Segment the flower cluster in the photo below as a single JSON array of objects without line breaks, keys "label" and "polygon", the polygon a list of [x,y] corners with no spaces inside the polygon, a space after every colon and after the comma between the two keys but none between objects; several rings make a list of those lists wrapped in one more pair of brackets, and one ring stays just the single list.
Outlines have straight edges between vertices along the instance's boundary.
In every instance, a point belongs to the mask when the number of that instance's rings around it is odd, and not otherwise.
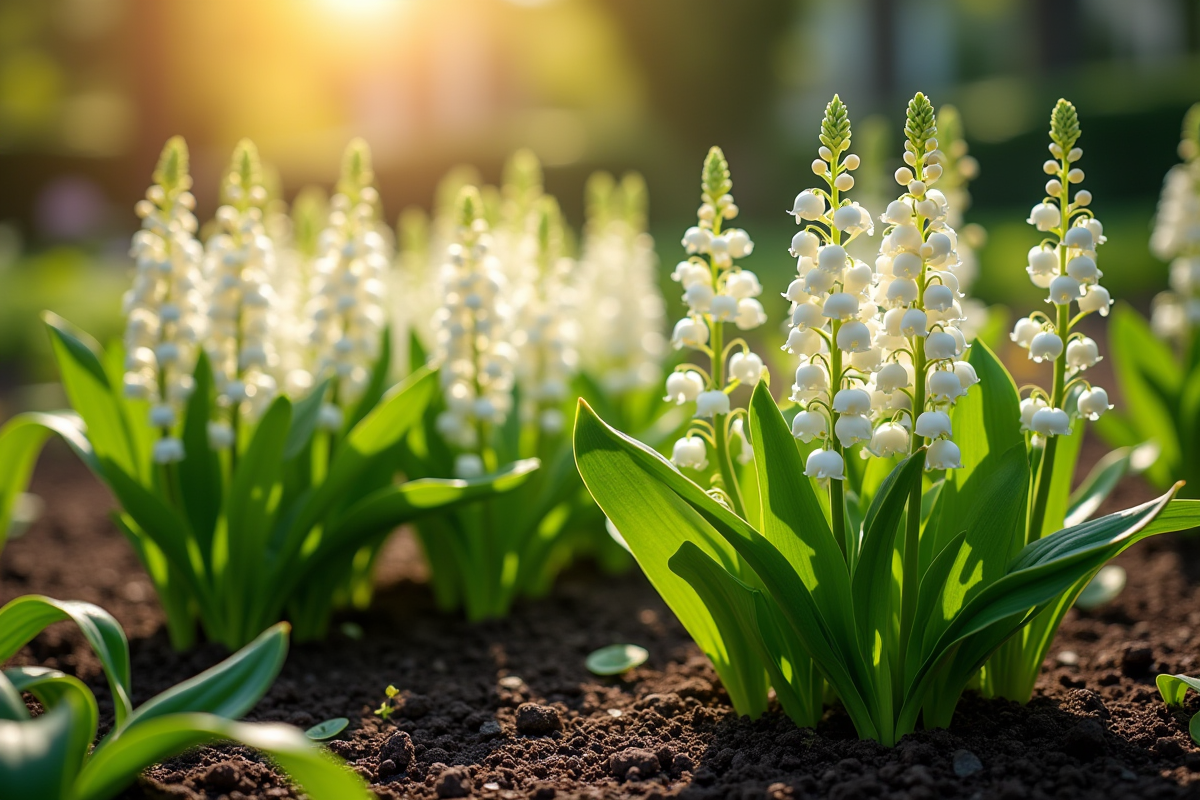
[{"label": "flower cluster", "polygon": [[210,441],[215,448],[226,448],[235,444],[237,423],[243,411],[257,417],[277,394],[275,332],[277,297],[274,287],[276,268],[275,244],[265,232],[263,208],[267,200],[257,148],[248,140],[242,140],[237,146],[222,188],[222,204],[215,213],[215,232],[206,242],[205,273],[210,294],[208,335],[205,344],[213,369],[220,404],[230,410],[230,421],[209,424]]},{"label": "flower cluster", "polygon": [[590,313],[581,316],[580,355],[582,367],[597,378],[602,388],[617,395],[661,381],[661,363],[667,347],[663,331],[666,307],[658,287],[654,241],[646,231],[646,188],[642,177],[635,173],[626,174],[618,185],[609,173],[597,172],[590,177],[587,186],[587,222],[579,272],[579,295],[588,299]]},{"label": "flower cluster", "polygon": [[[1070,399],[1074,398],[1074,410],[1082,417],[1096,419],[1111,407],[1105,389],[1092,385],[1082,374],[1101,359],[1096,341],[1073,329],[1079,320],[1095,311],[1106,317],[1112,302],[1109,293],[1099,282],[1102,274],[1097,265],[1097,247],[1104,243],[1103,227],[1087,207],[1093,198],[1088,190],[1077,189],[1072,197],[1071,186],[1081,184],[1085,173],[1076,165],[1084,153],[1076,144],[1081,134],[1076,110],[1070,102],[1060,99],[1052,112],[1049,149],[1053,157],[1044,163],[1043,170],[1050,177],[1045,187],[1046,197],[1033,208],[1027,221],[1047,237],[1029,251],[1027,271],[1034,285],[1048,291],[1054,317],[1039,311],[1017,321],[1011,337],[1036,363],[1049,362],[1053,365],[1053,386],[1049,393],[1037,386],[1021,403],[1022,428],[1044,438],[1071,433]],[[1072,318],[1071,303],[1078,307],[1078,315]]]},{"label": "flower cluster", "polygon": [[844,246],[860,234],[873,235],[874,225],[869,211],[842,195],[854,187],[852,172],[860,166],[860,157],[850,152],[851,130],[847,108],[836,94],[827,106],[821,128],[819,158],[812,162],[813,173],[825,181],[825,187],[806,189],[797,195],[789,212],[804,228],[793,236],[789,253],[797,259],[797,275],[783,295],[791,302],[790,330],[784,350],[800,358],[790,398],[803,408],[793,417],[792,434],[803,441],[823,440],[824,446],[809,453],[805,473],[813,478],[844,480],[844,448],[876,438],[890,452],[906,449],[907,435],[902,428],[887,428],[874,435],[871,420],[873,396],[862,386],[882,365],[882,351],[873,342],[880,330],[878,309],[872,294],[877,275],[870,265],[849,256]]},{"label": "flower cluster", "polygon": [[333,395],[322,411],[322,423],[334,430],[341,427],[341,406],[358,398],[368,381],[375,361],[379,358],[382,333],[387,322],[384,307],[387,276],[391,262],[390,236],[380,220],[378,191],[374,188],[369,148],[358,138],[347,146],[337,192],[331,199],[327,225],[319,235],[306,314],[310,321],[307,339],[314,355],[313,371],[316,378],[334,377]]},{"label": "flower cluster", "polygon": [[1184,346],[1193,329],[1200,323],[1200,104],[1195,104],[1185,117],[1179,151],[1183,162],[1171,168],[1165,179],[1151,240],[1151,249],[1156,257],[1170,262],[1170,291],[1159,294],[1154,301],[1151,321],[1154,330],[1159,336],[1175,340]]},{"label": "flower cluster", "polygon": [[949,223],[951,208],[944,193],[934,187],[944,173],[944,156],[937,146],[937,122],[933,106],[923,94],[917,93],[908,105],[905,129],[905,165],[896,171],[895,180],[907,190],[889,205],[881,218],[888,226],[876,264],[879,277],[873,296],[883,311],[882,329],[877,340],[885,365],[872,376],[867,387],[882,395],[876,404],[896,416],[878,429],[870,450],[877,455],[891,454],[890,442],[901,443],[901,432],[910,414],[916,415],[913,431],[919,439],[930,439],[926,460],[926,469],[953,469],[961,466],[961,453],[951,438],[950,408],[978,381],[973,368],[962,358],[968,344],[960,326],[964,319],[961,285],[956,274],[960,264],[957,233]]},{"label": "flower cluster", "polygon": [[456,472],[461,478],[482,475],[485,465],[478,451],[486,439],[486,426],[501,424],[511,411],[516,353],[507,338],[511,315],[507,300],[507,283],[500,260],[493,254],[488,224],[481,215],[482,199],[475,187],[464,187],[459,196],[456,231],[447,251],[439,282],[444,291],[443,304],[435,314],[437,357],[441,365],[440,377],[446,408],[436,422],[442,437],[464,451],[457,457]]},{"label": "flower cluster", "polygon": [[732,324],[742,331],[754,329],[766,322],[766,314],[758,298],[763,289],[755,273],[741,268],[734,262],[752,253],[753,243],[744,229],[724,227],[725,222],[737,217],[738,209],[731,194],[732,184],[726,159],[719,147],[710,148],[702,172],[702,203],[698,210],[698,224],[687,229],[681,243],[690,257],[678,263],[671,277],[682,285],[688,312],[674,327],[671,342],[676,349],[688,348],[708,355],[711,368],[706,371],[691,365],[680,365],[666,380],[666,399],[678,404],[695,403],[697,417],[689,434],[674,444],[675,465],[700,470],[708,468],[706,442],[716,448],[725,491],[738,511],[740,507],[727,449],[731,437],[743,440],[743,456],[751,455],[734,423],[740,422],[736,412],[732,416],[729,394],[740,385],[754,386],[760,380],[764,368],[762,359],[740,338],[725,342],[725,324]]},{"label": "flower cluster", "polygon": [[149,400],[151,424],[162,431],[152,453],[157,464],[181,461],[185,454],[182,441],[172,434],[182,405],[193,389],[193,373],[200,340],[206,329],[202,268],[203,249],[196,237],[195,199],[190,190],[192,181],[188,171],[188,153],[183,138],[173,137],[164,148],[145,199],[138,202],[136,212],[142,219],[141,230],[134,236],[130,253],[137,265],[132,287],[124,296],[126,368],[124,387],[126,397]]}]

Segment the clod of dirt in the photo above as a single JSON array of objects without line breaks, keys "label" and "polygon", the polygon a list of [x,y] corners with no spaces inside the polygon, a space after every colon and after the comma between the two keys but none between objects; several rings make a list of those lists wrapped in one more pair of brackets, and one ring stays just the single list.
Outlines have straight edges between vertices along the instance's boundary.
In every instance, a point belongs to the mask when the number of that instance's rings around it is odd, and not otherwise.
[{"label": "clod of dirt", "polygon": [[473,781],[467,767],[459,766],[445,768],[445,764],[433,764],[434,771],[440,767],[444,768],[437,780],[436,787],[436,792],[439,798],[460,798],[470,796],[473,788]]},{"label": "clod of dirt", "polygon": [[1069,754],[1081,759],[1093,758],[1103,754],[1106,748],[1103,725],[1097,719],[1084,719],[1074,725],[1064,736],[1063,749]]},{"label": "clod of dirt", "polygon": [[982,763],[978,757],[969,750],[959,749],[953,753],[953,769],[955,774],[959,777],[967,777],[976,773],[983,769]]},{"label": "clod of dirt", "polygon": [[657,754],[653,751],[642,748],[630,748],[623,751],[612,754],[609,759],[609,771],[615,777],[622,780],[638,780],[652,777],[660,771],[660,764]]},{"label": "clod of dirt", "polygon": [[1127,646],[1122,656],[1121,665],[1124,674],[1131,677],[1137,677],[1147,674],[1153,666],[1153,651],[1151,647],[1143,644],[1132,644]]},{"label": "clod of dirt", "polygon": [[415,756],[415,748],[409,733],[402,731],[397,731],[386,740],[379,751],[379,779],[386,779],[406,772]]},{"label": "clod of dirt", "polygon": [[502,729],[499,723],[494,718],[483,722],[480,726],[478,731],[481,736],[490,738],[502,735]]},{"label": "clod of dirt", "polygon": [[211,766],[204,775],[203,782],[205,786],[221,793],[228,793],[239,789],[242,781],[242,774],[236,765],[226,762],[221,762]]},{"label": "clod of dirt", "polygon": [[557,710],[551,707],[543,706],[533,703],[524,703],[518,707],[516,715],[516,729],[519,734],[530,736],[543,736],[562,729],[562,724]]},{"label": "clod of dirt", "polygon": [[684,712],[687,708],[679,695],[673,692],[667,693],[658,693],[647,695],[635,704],[635,708],[642,710],[654,710],[663,717],[668,719]]}]

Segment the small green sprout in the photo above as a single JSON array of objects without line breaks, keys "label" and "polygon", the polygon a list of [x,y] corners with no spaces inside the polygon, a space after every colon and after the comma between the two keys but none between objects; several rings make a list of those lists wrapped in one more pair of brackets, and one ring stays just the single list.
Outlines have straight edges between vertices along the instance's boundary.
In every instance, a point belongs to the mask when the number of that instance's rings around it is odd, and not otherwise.
[{"label": "small green sprout", "polygon": [[399,694],[399,690],[393,685],[389,685],[385,690],[385,699],[379,708],[374,711],[374,714],[385,721],[399,708],[401,702],[396,699]]},{"label": "small green sprout", "polygon": [[586,665],[589,671],[597,675],[606,676],[618,675],[643,664],[647,661],[649,655],[647,650],[639,646],[630,644],[613,644],[592,652],[586,659]]},{"label": "small green sprout", "polygon": [[347,728],[349,724],[349,720],[344,717],[337,717],[326,720],[315,725],[305,731],[305,735],[310,739],[314,741],[325,741],[334,738]]}]

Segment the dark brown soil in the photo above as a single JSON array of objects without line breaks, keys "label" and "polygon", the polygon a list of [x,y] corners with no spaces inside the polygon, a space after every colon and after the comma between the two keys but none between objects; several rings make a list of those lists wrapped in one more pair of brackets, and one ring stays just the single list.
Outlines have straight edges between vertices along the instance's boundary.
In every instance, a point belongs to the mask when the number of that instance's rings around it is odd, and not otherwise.
[{"label": "dark brown soil", "polygon": [[[582,567],[565,577],[551,599],[519,607],[509,620],[473,626],[435,612],[410,538],[401,535],[388,554],[375,611],[346,618],[366,633],[357,641],[338,631],[326,645],[295,647],[279,681],[249,718],[307,726],[329,717],[348,716],[352,727],[330,747],[368,779],[380,798],[433,797],[938,798],[1200,797],[1200,751],[1187,736],[1187,714],[1165,710],[1153,686],[1156,672],[1200,671],[1199,545],[1163,539],[1142,544],[1120,559],[1130,575],[1127,590],[1104,610],[1089,614],[1070,612],[1029,706],[965,697],[951,729],[917,733],[890,750],[855,739],[845,714],[831,711],[816,731],[798,728],[776,711],[757,721],[736,718],[706,661],[640,574],[611,579]],[[0,602],[31,591],[101,603],[120,620],[131,636],[135,703],[216,662],[223,654],[210,646],[184,656],[170,651],[152,589],[125,542],[105,518],[110,498],[69,456],[54,450],[39,467],[33,488],[47,500],[47,517],[0,555]],[[205,748],[156,767],[124,797],[229,798],[296,796],[256,754],[238,747]],[[72,628],[59,624],[19,654],[16,662],[50,665],[79,674],[95,688],[105,717],[112,714],[96,663]],[[615,642],[640,643],[650,651],[650,662],[621,679],[598,679],[583,668],[588,651]],[[404,704],[386,724],[372,714],[389,683],[402,689]],[[1138,502],[1148,490],[1131,482],[1113,505]]]}]

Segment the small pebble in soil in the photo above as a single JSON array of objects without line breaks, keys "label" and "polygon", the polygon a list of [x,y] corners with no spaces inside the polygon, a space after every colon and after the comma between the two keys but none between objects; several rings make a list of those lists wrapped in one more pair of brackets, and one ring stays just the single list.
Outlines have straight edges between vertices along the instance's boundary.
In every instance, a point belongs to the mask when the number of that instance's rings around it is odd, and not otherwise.
[{"label": "small pebble in soil", "polygon": [[242,777],[240,770],[233,764],[226,762],[221,762],[210,767],[204,778],[204,785],[219,792],[227,793],[238,789],[241,783]]},{"label": "small pebble in soil", "polygon": [[955,774],[960,778],[964,778],[974,774],[982,770],[983,766],[979,758],[969,750],[959,749],[954,752],[953,757],[953,769]]},{"label": "small pebble in soil", "polygon": [[433,769],[444,768],[437,780],[436,787],[436,792],[439,798],[457,798],[468,797],[472,793],[473,783],[470,773],[466,767],[458,766],[446,768],[444,764],[434,764]]},{"label": "small pebble in soil", "polygon": [[511,675],[502,678],[498,681],[498,685],[503,688],[514,691],[521,689],[525,686],[523,679],[518,676]]},{"label": "small pebble in soil", "polygon": [[518,707],[516,717],[516,729],[519,734],[533,736],[543,736],[562,729],[562,724],[557,710],[551,707],[543,706],[532,703],[523,703]]},{"label": "small pebble in soil", "polygon": [[615,778],[633,781],[649,778],[657,774],[660,768],[660,764],[657,754],[652,750],[641,748],[630,748],[620,752],[614,753],[609,757],[609,771]]},{"label": "small pebble in soil", "polygon": [[1069,650],[1063,650],[1056,657],[1057,662],[1061,665],[1066,666],[1077,666],[1079,662],[1079,656],[1075,651]]},{"label": "small pebble in soil", "polygon": [[481,724],[478,732],[481,736],[488,737],[494,737],[502,734],[502,729],[499,723],[495,719],[485,721]]}]

